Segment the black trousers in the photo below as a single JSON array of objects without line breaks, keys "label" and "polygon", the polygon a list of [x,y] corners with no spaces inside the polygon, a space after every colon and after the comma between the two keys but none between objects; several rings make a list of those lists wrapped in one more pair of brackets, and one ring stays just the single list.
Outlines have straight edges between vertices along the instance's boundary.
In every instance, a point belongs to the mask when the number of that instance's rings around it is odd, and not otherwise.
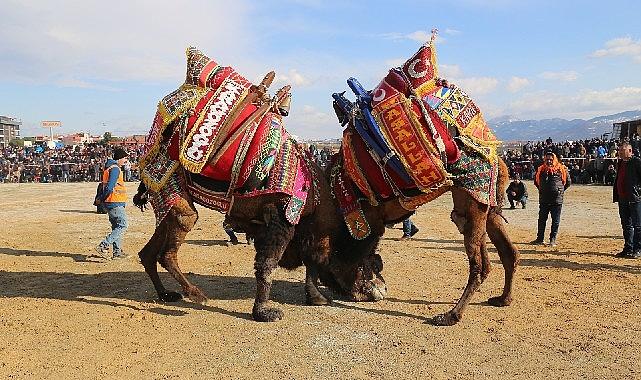
[{"label": "black trousers", "polygon": [[641,250],[641,202],[635,202],[619,201],[618,204],[624,240],[624,251],[632,252]]},{"label": "black trousers", "polygon": [[544,240],[545,231],[548,217],[550,214],[552,222],[551,223],[550,240],[555,240],[557,236],[559,226],[562,207],[562,204],[540,204],[539,206],[538,227],[537,240],[542,241]]}]

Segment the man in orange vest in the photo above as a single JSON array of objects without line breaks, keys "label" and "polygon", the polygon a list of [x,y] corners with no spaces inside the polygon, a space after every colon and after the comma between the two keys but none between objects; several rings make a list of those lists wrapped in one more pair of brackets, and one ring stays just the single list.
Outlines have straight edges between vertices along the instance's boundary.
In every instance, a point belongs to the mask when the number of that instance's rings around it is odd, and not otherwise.
[{"label": "man in orange vest", "polygon": [[544,236],[548,214],[552,217],[549,246],[555,247],[560,220],[564,193],[571,185],[571,180],[568,174],[567,168],[561,163],[553,152],[549,151],[545,153],[544,162],[537,170],[534,180],[534,184],[539,191],[539,209],[537,238],[531,244],[541,245],[544,244]]},{"label": "man in orange vest", "polygon": [[113,159],[107,159],[102,175],[103,191],[100,199],[107,211],[112,230],[95,249],[102,258],[109,259],[109,248],[113,246],[113,259],[119,259],[127,257],[122,248],[122,238],[128,226],[127,217],[125,209],[127,198],[125,183],[121,167],[128,162],[127,154],[122,148],[115,148],[113,152]]}]

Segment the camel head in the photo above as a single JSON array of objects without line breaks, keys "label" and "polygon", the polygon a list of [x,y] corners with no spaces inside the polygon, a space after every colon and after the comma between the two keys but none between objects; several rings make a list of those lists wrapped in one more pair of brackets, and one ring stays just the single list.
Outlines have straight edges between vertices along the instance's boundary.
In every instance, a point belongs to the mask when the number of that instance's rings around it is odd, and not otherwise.
[{"label": "camel head", "polygon": [[322,268],[320,274],[321,281],[336,293],[340,294],[353,301],[380,301],[387,295],[387,287],[385,281],[381,273],[383,269],[383,260],[376,250],[380,237],[374,236],[358,241],[349,236],[345,230],[332,253],[328,265]]}]

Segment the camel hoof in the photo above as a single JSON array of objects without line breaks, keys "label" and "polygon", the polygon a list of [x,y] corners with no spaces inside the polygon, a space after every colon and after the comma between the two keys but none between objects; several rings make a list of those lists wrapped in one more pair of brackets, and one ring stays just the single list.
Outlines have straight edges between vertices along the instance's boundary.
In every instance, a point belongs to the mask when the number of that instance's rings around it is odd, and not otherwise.
[{"label": "camel hoof", "polygon": [[452,326],[459,322],[460,318],[461,317],[457,317],[453,314],[448,312],[444,314],[438,315],[434,317],[430,320],[427,322],[429,323],[436,326]]},{"label": "camel hoof", "polygon": [[315,297],[308,295],[307,294],[306,299],[306,304],[312,306],[323,306],[330,305],[332,302],[331,298],[326,297],[323,295],[319,295]]},{"label": "camel hoof", "polygon": [[283,319],[283,313],[280,309],[276,308],[260,307],[255,307],[252,312],[252,316],[255,321],[262,322],[272,322]]},{"label": "camel hoof", "polygon": [[493,306],[499,307],[503,307],[508,306],[510,305],[512,301],[512,297],[506,297],[501,296],[497,297],[492,297],[488,299],[488,303]]},{"label": "camel hoof", "polygon": [[181,294],[177,292],[170,291],[166,291],[168,292],[159,293],[159,297],[161,301],[166,302],[176,302],[182,299],[183,298]]}]

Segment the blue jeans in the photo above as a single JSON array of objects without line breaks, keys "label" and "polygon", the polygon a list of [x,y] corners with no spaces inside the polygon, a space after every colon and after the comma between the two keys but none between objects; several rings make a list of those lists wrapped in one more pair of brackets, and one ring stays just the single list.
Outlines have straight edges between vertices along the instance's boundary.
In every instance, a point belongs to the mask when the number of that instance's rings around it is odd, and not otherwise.
[{"label": "blue jeans", "polygon": [[624,251],[632,252],[641,250],[641,202],[636,202],[618,201],[619,210],[619,214],[623,231],[624,243]]},{"label": "blue jeans", "polygon": [[119,206],[107,210],[112,229],[111,233],[106,236],[102,243],[102,244],[107,246],[112,245],[114,255],[122,254],[122,238],[128,226],[127,216],[125,211],[125,207]]},{"label": "blue jeans", "polygon": [[408,218],[404,220],[403,221],[403,230],[404,236],[409,236],[413,235],[412,232],[412,230],[416,229],[416,228],[412,221]]},{"label": "blue jeans", "polygon": [[552,221],[551,223],[550,240],[556,240],[557,235],[560,222],[561,211],[562,209],[562,204],[539,204],[538,228],[537,239],[539,241],[543,241],[545,232],[548,215],[550,213]]}]

